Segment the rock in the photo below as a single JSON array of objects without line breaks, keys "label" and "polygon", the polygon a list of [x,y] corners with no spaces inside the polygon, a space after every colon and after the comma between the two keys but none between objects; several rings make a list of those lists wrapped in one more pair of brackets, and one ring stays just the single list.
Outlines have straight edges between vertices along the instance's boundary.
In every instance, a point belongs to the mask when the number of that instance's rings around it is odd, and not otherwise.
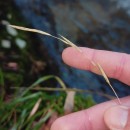
[{"label": "rock", "polygon": [[114,0],[117,2],[117,6],[119,9],[122,8],[126,10],[128,15],[130,15],[130,0],[122,0],[124,1],[120,0]]},{"label": "rock", "polygon": [[4,25],[9,25],[11,23],[7,22],[9,21],[3,20],[0,22]]},{"label": "rock", "polygon": [[8,40],[2,40],[1,42],[1,46],[4,48],[11,48],[11,42]]},{"label": "rock", "polygon": [[18,38],[17,37],[15,41],[17,46],[21,49],[25,48],[27,43],[25,43],[27,42],[22,39]]},{"label": "rock", "polygon": [[14,29],[12,28],[7,25],[6,28],[7,32],[12,36],[17,36],[18,33],[17,33],[16,29]]}]

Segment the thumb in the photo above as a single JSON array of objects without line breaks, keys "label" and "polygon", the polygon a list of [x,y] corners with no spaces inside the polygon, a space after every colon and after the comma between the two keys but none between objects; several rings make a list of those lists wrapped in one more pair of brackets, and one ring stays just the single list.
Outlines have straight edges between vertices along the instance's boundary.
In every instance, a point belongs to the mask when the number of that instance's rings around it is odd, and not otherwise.
[{"label": "thumb", "polygon": [[109,108],[105,111],[104,118],[106,124],[110,130],[130,130],[130,108],[125,106],[117,105],[118,106],[114,106]]}]

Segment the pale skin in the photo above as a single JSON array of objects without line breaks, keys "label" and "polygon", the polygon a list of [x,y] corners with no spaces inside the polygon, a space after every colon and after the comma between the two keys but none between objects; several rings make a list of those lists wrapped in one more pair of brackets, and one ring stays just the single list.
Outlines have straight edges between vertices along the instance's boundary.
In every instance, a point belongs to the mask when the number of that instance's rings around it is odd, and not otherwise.
[{"label": "pale skin", "polygon": [[[130,96],[121,99],[121,105],[119,105],[117,100],[114,100],[99,104],[92,107],[88,109],[77,112],[60,118],[55,121],[52,125],[51,130],[130,130]],[[76,68],[90,71],[98,74],[100,73],[91,62],[92,61],[93,61],[100,64],[106,73],[108,77],[117,79],[122,82],[128,85],[130,85],[130,56],[129,54],[113,52],[100,50],[96,50],[87,48],[80,48],[82,51],[82,53],[78,52],[75,48],[69,47],[63,51],[62,57],[65,63],[71,66]],[[81,54],[84,53],[85,55]]]}]

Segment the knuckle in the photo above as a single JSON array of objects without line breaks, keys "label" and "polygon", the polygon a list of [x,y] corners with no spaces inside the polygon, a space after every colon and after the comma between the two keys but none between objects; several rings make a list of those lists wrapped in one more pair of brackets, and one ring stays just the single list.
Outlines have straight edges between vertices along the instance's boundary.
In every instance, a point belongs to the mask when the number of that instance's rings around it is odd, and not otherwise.
[{"label": "knuckle", "polygon": [[127,54],[123,53],[120,59],[119,60],[119,61],[116,66],[115,69],[114,76],[113,77],[120,80],[122,78],[124,71],[124,70],[126,63],[127,59],[126,61],[126,55]]},{"label": "knuckle", "polygon": [[91,60],[92,62],[89,62],[89,70],[91,70],[92,72],[93,68],[93,64],[91,63],[94,62],[95,64],[97,53],[97,51],[95,50],[93,50]]}]

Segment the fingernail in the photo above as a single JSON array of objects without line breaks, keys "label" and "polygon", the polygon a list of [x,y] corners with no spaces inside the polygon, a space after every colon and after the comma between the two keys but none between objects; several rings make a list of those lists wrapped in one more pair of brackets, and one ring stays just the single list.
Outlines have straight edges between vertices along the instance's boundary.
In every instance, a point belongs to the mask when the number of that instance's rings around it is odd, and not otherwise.
[{"label": "fingernail", "polygon": [[108,120],[107,124],[110,128],[112,130],[120,130],[124,129],[127,123],[128,117],[128,108],[123,106],[116,106],[111,108],[106,112],[107,114],[107,119],[108,117],[107,122]]}]

